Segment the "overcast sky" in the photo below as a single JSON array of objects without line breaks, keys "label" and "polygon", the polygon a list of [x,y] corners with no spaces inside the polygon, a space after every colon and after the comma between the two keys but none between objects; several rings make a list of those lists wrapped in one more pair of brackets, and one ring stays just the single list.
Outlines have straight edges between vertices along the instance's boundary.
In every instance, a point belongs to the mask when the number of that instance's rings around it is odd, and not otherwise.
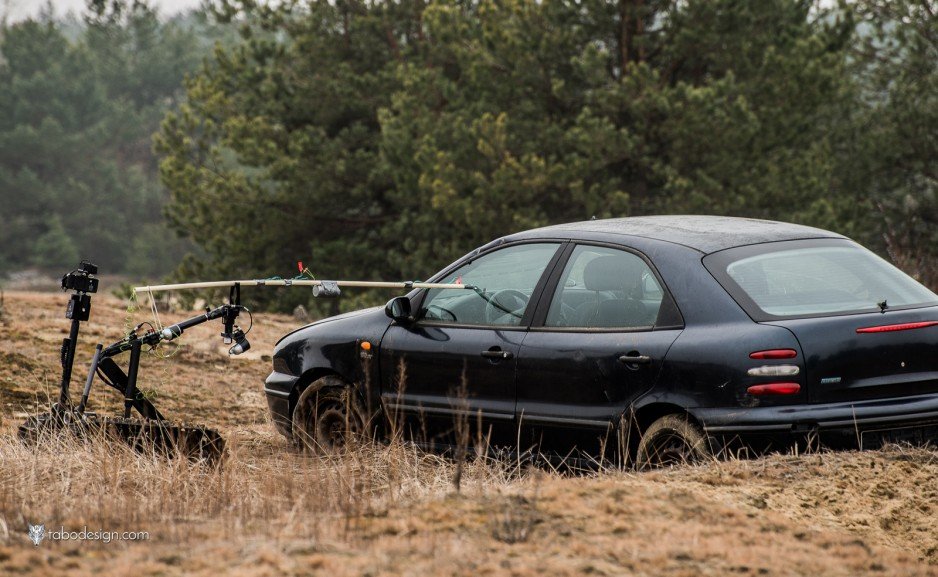
[{"label": "overcast sky", "polygon": [[[56,15],[61,16],[71,11],[77,14],[83,11],[86,5],[86,0],[34,0],[0,0],[0,15],[7,13],[11,22],[19,21],[28,17],[37,15],[46,3],[51,3]],[[198,7],[201,0],[150,0],[149,5],[157,7],[160,15],[165,16],[172,15],[186,9]]]}]

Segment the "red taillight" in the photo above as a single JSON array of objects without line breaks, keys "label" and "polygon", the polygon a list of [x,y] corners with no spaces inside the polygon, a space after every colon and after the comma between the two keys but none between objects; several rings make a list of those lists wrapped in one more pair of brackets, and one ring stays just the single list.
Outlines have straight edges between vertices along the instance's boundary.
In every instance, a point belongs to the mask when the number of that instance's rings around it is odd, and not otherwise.
[{"label": "red taillight", "polygon": [[931,326],[938,325],[938,321],[925,321],[923,322],[918,322],[875,326],[859,328],[855,329],[857,333],[871,333],[888,332],[909,330],[929,327]]},{"label": "red taillight", "polygon": [[772,383],[755,385],[748,387],[747,392],[752,395],[786,395],[797,394],[800,390],[801,386],[797,383],[789,382],[783,382],[779,383]]},{"label": "red taillight", "polygon": [[767,359],[789,359],[797,357],[797,352],[792,349],[773,349],[769,350],[758,351],[750,353],[749,357],[752,359],[758,359],[762,360]]}]

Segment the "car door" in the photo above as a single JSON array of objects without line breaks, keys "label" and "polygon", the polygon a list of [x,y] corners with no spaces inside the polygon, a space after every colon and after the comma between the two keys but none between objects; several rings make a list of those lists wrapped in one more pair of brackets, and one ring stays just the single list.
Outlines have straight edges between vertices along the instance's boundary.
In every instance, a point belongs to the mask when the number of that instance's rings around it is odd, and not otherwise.
[{"label": "car door", "polygon": [[395,426],[401,425],[411,437],[431,445],[445,445],[454,443],[454,433],[460,423],[467,424],[473,437],[482,435],[499,445],[515,437],[515,371],[519,350],[534,309],[529,303],[536,302],[561,246],[560,242],[530,242],[501,247],[482,254],[448,272],[440,281],[471,285],[474,290],[432,289],[418,297],[420,304],[413,323],[392,323],[382,340],[381,354],[382,396],[387,414]]},{"label": "car door", "polygon": [[568,246],[565,264],[557,266],[519,354],[516,413],[519,419],[523,449],[534,447],[564,453],[579,450],[595,455],[604,447],[612,450],[626,439],[615,436],[616,424],[631,401],[654,385],[668,349],[682,330],[683,322],[673,300],[648,260],[637,252],[614,246],[578,244]]}]

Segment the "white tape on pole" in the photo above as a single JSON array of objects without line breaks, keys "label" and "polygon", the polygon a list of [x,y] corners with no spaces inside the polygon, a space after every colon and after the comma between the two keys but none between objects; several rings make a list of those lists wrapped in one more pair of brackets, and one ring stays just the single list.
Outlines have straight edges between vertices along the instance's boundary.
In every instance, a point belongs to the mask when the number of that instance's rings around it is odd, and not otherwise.
[{"label": "white tape on pole", "polygon": [[307,287],[320,286],[325,282],[334,282],[340,287],[375,288],[399,288],[410,289],[414,288],[425,289],[473,289],[472,285],[439,283],[409,282],[357,281],[341,281],[294,279],[250,279],[246,280],[216,281],[159,285],[134,287],[136,293],[145,293],[180,290],[233,287],[237,284],[242,287],[257,286],[300,286]]}]

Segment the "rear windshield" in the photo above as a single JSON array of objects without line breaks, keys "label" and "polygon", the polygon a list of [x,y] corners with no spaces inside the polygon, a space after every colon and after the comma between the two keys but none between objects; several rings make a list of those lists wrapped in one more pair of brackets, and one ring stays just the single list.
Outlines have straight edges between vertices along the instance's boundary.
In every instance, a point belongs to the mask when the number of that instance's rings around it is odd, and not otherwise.
[{"label": "rear windshield", "polygon": [[771,243],[727,251],[710,256],[706,264],[725,287],[747,309],[757,307],[766,316],[773,318],[787,318],[878,311],[884,301],[888,309],[938,304],[938,296],[895,267],[866,249],[847,241],[796,241],[788,243]]}]

